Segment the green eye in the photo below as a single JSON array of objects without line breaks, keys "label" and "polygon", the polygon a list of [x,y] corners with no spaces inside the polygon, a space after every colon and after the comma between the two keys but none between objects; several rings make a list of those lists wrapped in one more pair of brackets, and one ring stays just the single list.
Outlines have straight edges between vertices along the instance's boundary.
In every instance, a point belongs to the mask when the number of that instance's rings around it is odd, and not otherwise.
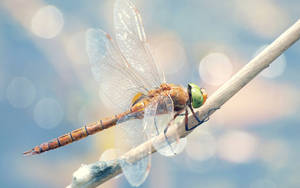
[{"label": "green eye", "polygon": [[188,86],[190,90],[191,99],[192,107],[195,108],[199,108],[203,103],[203,95],[201,91],[201,88],[195,84],[191,83],[189,83]]}]

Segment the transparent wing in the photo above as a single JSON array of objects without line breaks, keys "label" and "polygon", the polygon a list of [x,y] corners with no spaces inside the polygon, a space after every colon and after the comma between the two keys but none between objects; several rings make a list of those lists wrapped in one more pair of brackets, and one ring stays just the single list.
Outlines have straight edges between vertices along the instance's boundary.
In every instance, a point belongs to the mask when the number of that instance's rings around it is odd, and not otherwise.
[{"label": "transparent wing", "polygon": [[128,64],[120,52],[120,51],[114,43],[109,35],[103,31],[99,29],[88,29],[86,33],[86,48],[93,75],[95,79],[99,82],[100,90],[100,95],[106,99],[111,101],[120,111],[127,110],[130,104],[132,98],[136,93],[141,92],[148,92],[140,78],[138,78],[134,70],[128,66]]},{"label": "transparent wing", "polygon": [[[126,120],[133,119],[129,116],[126,117],[119,120],[120,125],[118,124],[115,129],[115,135],[116,141],[115,139],[116,148],[118,148],[119,157],[131,149],[141,144],[147,140],[147,136],[145,134],[142,120],[136,119],[128,121]],[[130,161],[133,159],[121,158],[120,165],[122,169],[123,173],[128,181],[132,186],[138,186],[142,184],[148,176],[150,168],[151,162],[151,158],[152,157],[148,156],[137,162],[133,163]],[[151,145],[149,148],[145,148],[144,152],[139,154],[146,156],[151,150]]]},{"label": "transparent wing", "polygon": [[114,23],[116,36],[116,40],[121,51],[127,60],[130,65],[144,78],[144,84],[150,88],[154,88],[159,86],[164,80],[162,73],[159,72],[158,67],[155,63],[151,54],[144,30],[141,17],[137,9],[131,1],[127,0],[116,0],[114,7]]},{"label": "transparent wing", "polygon": [[[163,134],[168,124],[171,123],[170,126],[177,126],[176,121],[172,121],[174,114],[173,108],[173,103],[172,99],[168,96],[160,96],[157,100],[153,100],[147,107],[144,112],[144,117],[143,122],[148,139],[150,139],[162,133]],[[185,148],[186,142],[186,138],[180,139],[179,135],[175,134],[174,136],[170,137],[166,137],[162,140],[155,140],[153,143],[154,148],[161,154],[165,156],[173,156],[181,152]]]}]

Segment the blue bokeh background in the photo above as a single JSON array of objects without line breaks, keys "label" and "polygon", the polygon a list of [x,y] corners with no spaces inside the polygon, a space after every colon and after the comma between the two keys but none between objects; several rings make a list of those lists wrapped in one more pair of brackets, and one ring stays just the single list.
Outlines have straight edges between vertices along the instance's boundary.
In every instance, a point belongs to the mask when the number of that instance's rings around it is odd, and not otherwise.
[{"label": "blue bokeh background", "polygon": [[[96,161],[105,150],[114,147],[114,130],[108,130],[60,149],[36,156],[24,157],[21,153],[36,145],[68,132],[85,124],[113,114],[114,110],[105,101],[99,98],[97,82],[93,79],[85,50],[84,32],[91,27],[101,28],[113,35],[113,0],[70,1],[47,0],[1,0],[0,5],[0,120],[1,124],[0,149],[0,187],[65,187],[71,182],[72,174],[80,165]],[[260,75],[227,103],[202,127],[198,128],[188,139],[186,150],[181,154],[172,158],[166,158],[157,154],[153,155],[150,175],[141,187],[187,187],[224,188],[247,187],[255,188],[268,187],[300,187],[300,153],[298,149],[300,145],[300,100],[299,75],[300,43],[295,43],[271,68],[271,72]],[[226,1],[182,0],[138,0],[134,2],[141,12],[146,32],[156,60],[166,74],[167,81],[185,86],[190,81],[207,88],[209,95],[251,59],[261,47],[271,42],[299,18],[300,1],[294,0],[281,1],[277,0],[230,0]],[[102,187],[131,187],[123,177],[106,182]]]}]

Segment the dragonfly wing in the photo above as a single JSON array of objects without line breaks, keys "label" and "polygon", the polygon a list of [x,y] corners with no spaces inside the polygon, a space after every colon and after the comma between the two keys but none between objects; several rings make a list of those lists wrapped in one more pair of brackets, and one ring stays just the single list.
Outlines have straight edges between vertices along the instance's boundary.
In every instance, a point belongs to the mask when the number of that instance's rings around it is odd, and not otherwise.
[{"label": "dragonfly wing", "polygon": [[[157,100],[153,100],[146,108],[144,114],[143,124],[144,124],[145,131],[149,139],[150,139],[164,132],[168,124],[168,123],[172,123],[170,126],[177,126],[176,121],[172,121],[174,114],[174,110],[173,102],[170,96],[160,96]],[[185,148],[186,142],[186,138],[180,139],[180,135],[176,134],[171,137],[165,137],[164,141],[158,140],[154,140],[153,145],[156,150],[161,154],[165,156],[173,156],[181,152]]]},{"label": "dragonfly wing", "polygon": [[91,65],[91,69],[94,77],[99,83],[100,87],[100,96],[104,97],[104,99],[109,100],[114,105],[121,111],[127,110],[130,104],[130,101],[136,93],[140,92],[144,93],[146,90],[140,78],[138,78],[134,70],[128,66],[128,64],[122,55],[119,49],[113,42],[111,38],[108,34],[103,31],[99,29],[88,29],[86,33],[86,48],[89,59]]},{"label": "dragonfly wing", "polygon": [[116,40],[121,51],[124,55],[129,64],[144,78],[143,80],[144,84],[150,88],[154,88],[159,86],[164,80],[163,76],[159,70],[157,65],[154,61],[152,56],[150,50],[146,37],[140,14],[138,10],[132,2],[128,0],[116,0],[114,7],[114,24],[116,36]]},{"label": "dragonfly wing", "polygon": [[[139,119],[135,119],[133,120],[127,121],[128,119],[132,119],[132,117],[128,116],[119,120],[119,124],[115,127],[115,135],[116,141],[115,139],[116,148],[118,148],[119,154],[121,156],[128,151],[133,148],[143,143],[147,140],[147,136],[145,134],[143,127],[143,121]],[[131,162],[131,159],[121,158],[120,163],[123,173],[128,181],[132,186],[138,186],[142,184],[148,176],[150,168],[151,162],[151,157],[146,155],[151,152],[151,146],[147,147],[149,148],[144,148],[143,152],[139,155],[147,156],[138,161],[134,163]]]}]

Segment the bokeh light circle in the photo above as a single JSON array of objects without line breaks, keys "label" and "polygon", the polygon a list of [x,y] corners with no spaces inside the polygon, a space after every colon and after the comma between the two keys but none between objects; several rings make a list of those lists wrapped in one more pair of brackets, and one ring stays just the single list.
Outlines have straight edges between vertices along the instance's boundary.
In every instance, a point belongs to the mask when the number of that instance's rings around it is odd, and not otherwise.
[{"label": "bokeh light circle", "polygon": [[254,32],[261,37],[266,38],[273,38],[279,35],[283,29],[287,27],[290,19],[288,10],[281,4],[271,0],[249,0],[245,1],[235,0],[232,1],[234,17],[240,22],[240,27],[247,28],[247,32]]},{"label": "bokeh light circle", "polygon": [[62,108],[60,104],[57,101],[57,100],[50,98],[43,98],[45,99],[41,99],[36,105],[34,109],[34,119],[37,124],[41,127],[46,129],[50,129],[55,127],[62,121],[64,113]]},{"label": "bokeh light circle", "polygon": [[238,163],[242,163],[247,162],[252,159],[255,155],[256,150],[258,144],[256,138],[249,133],[240,131],[230,131],[221,137],[219,141],[219,156],[223,159],[231,162]]},{"label": "bokeh light circle", "polygon": [[79,125],[83,125],[89,122],[92,122],[93,120],[93,116],[92,116],[90,111],[92,110],[89,108],[92,108],[88,105],[86,104],[84,105],[79,109],[78,114],[78,121],[77,121]]},{"label": "bokeh light circle", "polygon": [[272,139],[274,140],[270,140],[263,142],[260,146],[260,157],[262,161],[272,169],[281,169],[287,166],[290,159],[291,152],[289,146],[284,140],[278,139]]},{"label": "bokeh light circle", "polygon": [[64,41],[66,49],[66,54],[72,62],[76,64],[77,65],[83,64],[87,64],[89,60],[88,59],[85,48],[85,32],[78,32],[73,34],[64,36]]},{"label": "bokeh light circle", "polygon": [[42,38],[50,39],[58,35],[62,29],[64,24],[64,20],[61,11],[54,6],[50,5],[49,5],[39,9],[32,18],[31,23],[31,29],[34,34]]},{"label": "bokeh light circle", "polygon": [[155,63],[156,61],[159,66],[159,67],[164,73],[169,74],[174,74],[180,71],[186,62],[187,60],[186,53],[183,47],[183,45],[179,37],[176,35],[172,33],[165,33],[155,37],[154,38],[151,44],[151,48],[153,52]]},{"label": "bokeh light circle", "polygon": [[232,74],[233,70],[233,66],[230,60],[225,54],[221,53],[210,53],[202,59],[199,65],[199,73],[202,80],[208,84],[217,86],[223,83],[229,79]]},{"label": "bokeh light circle", "polygon": [[[186,147],[186,152],[189,157],[194,160],[204,161],[214,156],[216,152],[216,147],[217,145],[215,139],[212,134],[208,131],[201,131],[195,130],[188,138],[188,143]],[[200,149],[195,149],[195,148],[199,148]]]},{"label": "bokeh light circle", "polygon": [[[269,67],[262,71],[260,75],[267,78],[274,78],[279,76],[282,75],[285,70],[286,66],[286,59],[284,55],[285,54],[283,54],[278,57],[271,63]],[[253,57],[254,57],[264,50],[268,45],[264,45],[258,49],[254,54]]]},{"label": "bokeh light circle", "polygon": [[112,149],[108,149],[104,151],[101,155],[99,159],[99,161],[108,161],[117,159],[119,157],[119,153],[117,149],[111,148]]},{"label": "bokeh light circle", "polygon": [[26,78],[24,77],[17,77],[13,79],[8,86],[6,91],[6,95],[9,102],[13,107],[18,108],[26,108],[30,106],[34,100],[36,95],[36,89],[32,82]]}]

